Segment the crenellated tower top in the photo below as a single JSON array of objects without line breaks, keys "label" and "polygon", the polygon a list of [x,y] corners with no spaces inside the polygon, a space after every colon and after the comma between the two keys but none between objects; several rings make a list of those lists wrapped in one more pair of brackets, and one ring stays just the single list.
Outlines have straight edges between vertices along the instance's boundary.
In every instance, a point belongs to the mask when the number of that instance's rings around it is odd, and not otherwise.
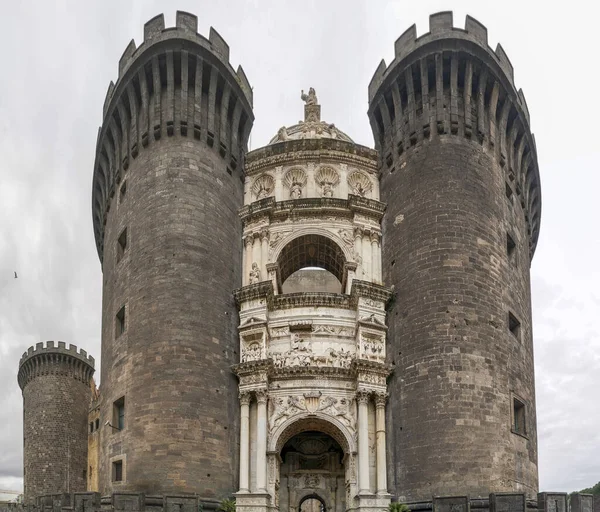
[{"label": "crenellated tower top", "polygon": [[40,342],[29,348],[27,352],[23,353],[19,363],[18,382],[22,390],[31,379],[40,374],[49,374],[57,372],[64,373],[65,365],[69,370],[73,377],[84,382],[90,382],[95,369],[95,359],[83,349],[79,349],[76,345],[69,344],[68,348],[65,342],[60,341],[55,345],[55,341],[48,341],[46,342]]},{"label": "crenellated tower top", "polygon": [[103,261],[104,228],[115,192],[131,162],[145,148],[165,135],[189,137],[204,143],[226,161],[231,173],[241,166],[253,120],[252,105],[252,89],[242,67],[234,69],[229,61],[229,46],[215,29],[211,27],[208,39],[197,33],[197,17],[189,13],[177,11],[175,27],[165,28],[164,16],[160,14],[144,24],[144,42],[138,47],[132,39],[119,60],[117,82],[109,84],[103,108],[103,123],[98,133],[93,183],[92,204],[94,230],[99,257]]},{"label": "crenellated tower top", "polygon": [[403,154],[423,140],[437,135],[452,134],[475,140],[490,149],[506,172],[508,185],[517,195],[525,213],[529,235],[530,256],[533,257],[539,234],[541,211],[540,181],[535,140],[531,132],[528,107],[522,90],[515,87],[512,65],[500,43],[494,50],[488,46],[487,28],[470,16],[466,16],[465,29],[454,27],[452,12],[440,12],[430,16],[428,32],[418,38],[414,24],[398,38],[395,44],[395,57],[388,67],[382,59],[368,87],[369,115],[376,145],[386,169],[393,171],[402,164]]}]

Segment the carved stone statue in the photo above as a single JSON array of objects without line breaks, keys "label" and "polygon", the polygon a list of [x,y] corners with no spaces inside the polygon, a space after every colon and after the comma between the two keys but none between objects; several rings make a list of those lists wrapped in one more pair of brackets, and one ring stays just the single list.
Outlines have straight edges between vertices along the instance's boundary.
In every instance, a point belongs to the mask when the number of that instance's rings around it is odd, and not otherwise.
[{"label": "carved stone statue", "polygon": [[333,188],[332,184],[328,182],[324,182],[322,186],[322,197],[332,197],[333,195]]},{"label": "carved stone statue", "polygon": [[284,126],[283,126],[277,131],[278,141],[284,141],[289,140],[289,138],[286,127]]},{"label": "carved stone statue", "polygon": [[305,94],[303,90],[301,92],[301,98],[306,104],[307,105],[316,105],[319,103],[318,102],[314,88],[310,87],[309,90],[308,94]]},{"label": "carved stone statue", "polygon": [[302,186],[297,182],[293,182],[290,188],[290,198],[293,199],[300,199],[302,196]]},{"label": "carved stone statue", "polygon": [[252,264],[252,269],[249,274],[249,280],[250,284],[258,283],[261,279],[261,275],[260,271],[256,262],[255,262],[253,263]]}]

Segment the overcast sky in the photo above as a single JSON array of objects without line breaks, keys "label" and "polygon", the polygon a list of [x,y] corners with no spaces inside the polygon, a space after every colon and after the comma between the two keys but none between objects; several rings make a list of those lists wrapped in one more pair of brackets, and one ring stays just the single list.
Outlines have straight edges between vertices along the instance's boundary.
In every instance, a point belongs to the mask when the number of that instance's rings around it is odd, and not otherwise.
[{"label": "overcast sky", "polygon": [[486,26],[492,48],[500,41],[514,66],[516,86],[524,89],[537,142],[543,201],[541,233],[532,269],[539,450],[540,489],[570,491],[590,486],[600,480],[600,292],[598,215],[600,186],[597,125],[600,115],[594,87],[598,86],[597,44],[598,28],[592,2],[580,0],[559,3],[524,1],[334,1],[133,1],[119,0],[56,2],[2,1],[0,98],[0,489],[22,489],[22,398],[15,378],[21,353],[40,340],[62,340],[81,346],[100,359],[101,270],[92,236],[91,187],[96,136],[108,83],[117,78],[118,61],[131,37],[141,43],[144,21],[164,12],[167,26],[174,26],[176,8],[199,15],[199,32],[206,36],[212,24],[230,45],[232,65],[242,64],[254,89],[255,123],[251,138],[252,149],[265,145],[282,124],[291,125],[303,117],[299,90],[314,86],[322,107],[322,119],[336,124],[359,143],[374,146],[367,117],[367,86],[381,58],[391,62],[395,39],[414,22],[419,35],[427,31],[429,14],[442,10],[454,10],[454,25],[462,27],[467,12]]}]

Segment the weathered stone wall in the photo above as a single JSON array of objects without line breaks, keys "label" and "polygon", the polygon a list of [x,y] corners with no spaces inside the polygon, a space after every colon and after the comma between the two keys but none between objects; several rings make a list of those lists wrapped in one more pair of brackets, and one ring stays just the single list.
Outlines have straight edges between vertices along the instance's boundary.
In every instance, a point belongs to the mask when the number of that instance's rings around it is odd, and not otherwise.
[{"label": "weathered stone wall", "polygon": [[[370,88],[370,118],[381,159],[381,198],[388,206],[383,223],[383,283],[395,286],[395,299],[388,313],[390,355],[397,368],[389,384],[388,432],[389,482],[399,501],[423,500],[432,495],[466,493],[472,496],[484,496],[491,492],[525,492],[531,497],[538,491],[537,449],[529,267],[539,228],[539,186],[536,156],[523,99],[512,87],[512,68],[489,49],[485,43],[485,28],[469,17],[466,32],[453,29],[451,12],[431,16],[430,33],[414,42],[414,26],[397,41],[395,61],[387,68],[380,66]],[[513,402],[516,397],[526,408],[525,432],[517,433],[514,427]],[[509,319],[510,313],[521,323],[517,329]],[[515,244],[509,250],[507,234]]]},{"label": "weathered stone wall", "polygon": [[[101,512],[125,511],[138,512],[170,512],[174,510],[185,512],[198,512],[216,510],[220,503],[214,500],[201,500],[197,496],[183,495],[148,495],[137,493],[118,493],[102,497],[97,493],[77,493],[39,496],[33,504],[28,505],[18,504],[0,504],[0,512]],[[597,512],[600,508],[600,496],[595,496],[576,493],[568,497],[566,493],[545,492],[537,494],[537,499],[527,499],[525,494],[491,494],[483,498],[473,498],[463,495],[449,497],[438,496],[431,500],[408,503],[409,510],[417,512],[447,512],[451,510],[457,512],[468,512],[473,509],[482,512],[567,512]]]},{"label": "weathered stone wall", "polygon": [[[209,498],[221,498],[237,490],[238,420],[237,382],[230,369],[237,361],[237,314],[231,292],[241,285],[241,223],[237,213],[243,202],[243,158],[253,113],[241,79],[227,64],[227,46],[213,30],[209,41],[196,34],[197,18],[178,12],[176,29],[164,30],[162,16],[147,22],[144,45],[125,54],[118,83],[110,89],[97,152],[95,182],[99,187],[112,182],[107,191],[95,193],[95,226],[103,268],[102,362],[100,419],[99,490],[103,495],[118,491],[193,493]],[[120,429],[116,401],[124,399],[124,426]],[[115,464],[121,463],[122,479],[118,481]],[[96,215],[105,216],[105,224]]]},{"label": "weathered stone wall", "polygon": [[19,367],[18,380],[23,393],[24,480],[24,499],[26,503],[32,502],[36,496],[51,493],[86,491],[87,439],[87,424],[88,408],[91,395],[90,383],[94,370],[94,359],[88,357],[85,351],[78,352],[77,347],[60,342],[55,347],[53,342],[47,342],[45,347],[41,342],[22,356]]}]

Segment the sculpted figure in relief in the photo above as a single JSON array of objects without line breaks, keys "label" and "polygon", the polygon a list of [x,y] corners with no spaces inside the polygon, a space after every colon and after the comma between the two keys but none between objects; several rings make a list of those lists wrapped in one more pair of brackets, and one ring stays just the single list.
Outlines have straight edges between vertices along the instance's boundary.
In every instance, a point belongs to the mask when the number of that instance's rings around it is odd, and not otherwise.
[{"label": "sculpted figure in relief", "polygon": [[252,268],[249,274],[249,283],[252,284],[260,282],[261,276],[261,275],[260,271],[256,262],[252,262]]},{"label": "sculpted figure in relief", "polygon": [[249,346],[244,348],[242,355],[242,362],[257,361],[261,359],[261,348],[259,343],[254,343]]},{"label": "sculpted figure in relief", "polygon": [[324,182],[322,186],[322,197],[332,197],[333,195],[333,188],[332,184],[328,182]]},{"label": "sculpted figure in relief", "polygon": [[293,199],[300,199],[302,196],[302,186],[297,182],[293,182],[290,188],[290,198]]}]

